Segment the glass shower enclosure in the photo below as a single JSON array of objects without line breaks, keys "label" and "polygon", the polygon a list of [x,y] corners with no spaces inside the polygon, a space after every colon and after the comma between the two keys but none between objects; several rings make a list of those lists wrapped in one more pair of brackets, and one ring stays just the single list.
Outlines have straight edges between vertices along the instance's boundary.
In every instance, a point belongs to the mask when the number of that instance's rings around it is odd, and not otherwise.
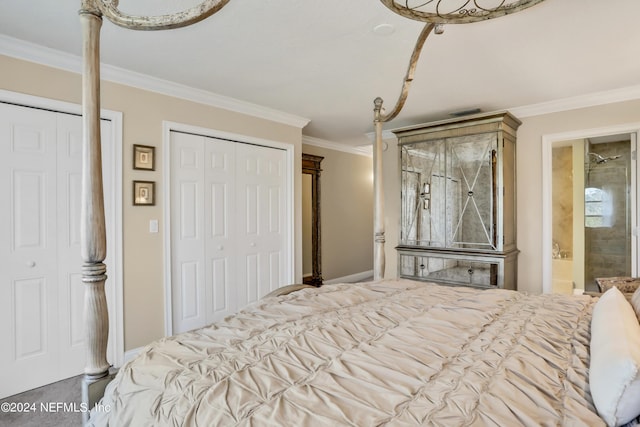
[{"label": "glass shower enclosure", "polygon": [[585,143],[585,226],[584,230],[585,252],[585,288],[595,290],[595,279],[600,277],[631,276],[631,213],[630,198],[631,184],[630,161],[630,141],[617,141],[599,144]]},{"label": "glass shower enclosure", "polygon": [[552,149],[553,204],[552,225],[552,291],[556,293],[570,293],[587,291],[598,292],[596,279],[602,277],[632,276],[632,255],[633,251],[632,220],[632,170],[631,141],[628,135],[619,135],[614,137],[573,140]]}]

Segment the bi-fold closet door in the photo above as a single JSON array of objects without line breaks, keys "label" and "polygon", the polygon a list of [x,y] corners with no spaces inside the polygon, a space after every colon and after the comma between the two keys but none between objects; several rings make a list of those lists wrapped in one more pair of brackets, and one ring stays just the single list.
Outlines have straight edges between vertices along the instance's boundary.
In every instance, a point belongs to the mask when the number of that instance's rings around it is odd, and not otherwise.
[{"label": "bi-fold closet door", "polygon": [[[81,116],[4,103],[0,103],[0,243],[0,336],[3,340],[0,350],[0,399],[82,373],[86,360],[85,329],[83,312],[85,287],[81,281],[80,228],[82,148],[82,121]],[[116,163],[109,148],[114,143],[112,122],[102,120],[101,125],[103,148],[104,193],[108,196],[114,191],[111,178]],[[106,284],[110,319],[115,319],[115,296],[113,279],[109,278]],[[107,235],[112,239],[114,226],[111,198],[105,197]],[[115,360],[115,342],[109,339],[108,360]],[[113,266],[113,239],[104,263]]]},{"label": "bi-fold closet door", "polygon": [[230,315],[274,289],[284,285],[287,242],[285,193],[286,189],[285,164],[287,153],[283,150],[209,137],[172,131],[170,144],[171,265],[172,331],[177,333],[204,326]]}]

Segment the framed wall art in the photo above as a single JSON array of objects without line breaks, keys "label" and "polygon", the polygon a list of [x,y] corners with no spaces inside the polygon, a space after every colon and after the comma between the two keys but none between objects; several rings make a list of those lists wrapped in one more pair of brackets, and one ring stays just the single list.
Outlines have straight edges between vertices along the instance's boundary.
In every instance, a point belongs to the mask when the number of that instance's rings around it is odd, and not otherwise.
[{"label": "framed wall art", "polygon": [[140,170],[148,170],[155,171],[155,147],[151,146],[141,145],[133,145],[133,169]]},{"label": "framed wall art", "polygon": [[155,181],[133,181],[133,205],[138,206],[151,206],[155,205]]}]

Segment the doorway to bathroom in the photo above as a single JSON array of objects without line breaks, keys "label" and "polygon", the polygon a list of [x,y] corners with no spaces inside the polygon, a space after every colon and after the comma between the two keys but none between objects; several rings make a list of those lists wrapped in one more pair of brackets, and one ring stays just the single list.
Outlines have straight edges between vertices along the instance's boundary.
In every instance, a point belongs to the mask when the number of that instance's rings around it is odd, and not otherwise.
[{"label": "doorway to bathroom", "polygon": [[549,246],[543,255],[545,261],[543,289],[547,292],[571,294],[597,291],[596,277],[637,276],[637,199],[636,148],[637,132],[625,132],[567,139],[546,140],[543,150],[550,164],[547,168],[548,182],[546,198],[548,206],[544,211],[547,216],[544,244]]}]

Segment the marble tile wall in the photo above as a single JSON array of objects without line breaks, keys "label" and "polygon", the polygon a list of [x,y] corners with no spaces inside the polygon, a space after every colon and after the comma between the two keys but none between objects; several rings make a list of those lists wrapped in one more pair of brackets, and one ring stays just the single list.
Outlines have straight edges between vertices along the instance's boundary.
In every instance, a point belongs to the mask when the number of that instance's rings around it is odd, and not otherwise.
[{"label": "marble tile wall", "polygon": [[573,178],[572,157],[572,146],[567,147],[559,147],[553,148],[552,155],[552,178],[553,186],[552,195],[553,211],[552,228],[552,235],[553,241],[557,243],[564,256],[571,259],[573,251]]}]

